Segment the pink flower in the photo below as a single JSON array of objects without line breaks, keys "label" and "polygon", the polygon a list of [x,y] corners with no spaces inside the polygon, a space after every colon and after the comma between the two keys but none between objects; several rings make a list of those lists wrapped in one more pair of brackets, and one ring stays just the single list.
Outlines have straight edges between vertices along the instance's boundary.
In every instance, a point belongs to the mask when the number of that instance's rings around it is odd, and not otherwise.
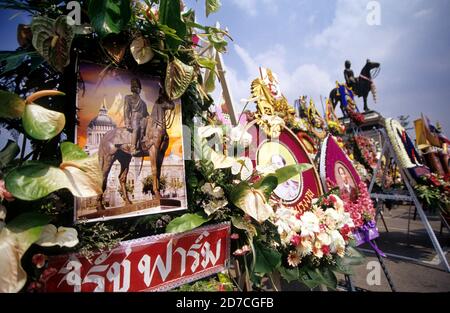
[{"label": "pink flower", "polygon": [[300,244],[301,238],[302,237],[298,235],[294,235],[291,239],[291,244],[296,247]]},{"label": "pink flower", "polygon": [[244,245],[241,249],[238,249],[233,252],[233,255],[238,256],[243,256],[249,253],[250,251],[250,247],[248,245]]},{"label": "pink flower", "polygon": [[10,202],[14,200],[15,199],[13,196],[6,188],[4,180],[0,180],[0,200],[4,200],[3,199]]},{"label": "pink flower", "polygon": [[230,238],[233,240],[235,240],[239,239],[239,234],[235,233],[231,234]]}]

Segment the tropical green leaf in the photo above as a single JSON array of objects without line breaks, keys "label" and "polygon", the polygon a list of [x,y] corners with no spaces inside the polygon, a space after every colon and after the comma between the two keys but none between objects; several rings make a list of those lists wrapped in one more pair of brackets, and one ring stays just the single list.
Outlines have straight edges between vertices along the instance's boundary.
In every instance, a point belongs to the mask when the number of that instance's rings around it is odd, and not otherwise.
[{"label": "tropical green leaf", "polygon": [[278,185],[278,179],[274,176],[269,176],[262,179],[256,186],[255,184],[255,188],[263,192],[267,199],[268,198],[269,198]]},{"label": "tropical green leaf", "polygon": [[30,246],[40,238],[43,226],[49,222],[49,218],[44,216],[33,213],[29,213],[20,215],[8,224],[7,227],[0,232],[0,293],[19,292],[25,284],[28,276],[21,266],[21,259]]},{"label": "tropical green leaf", "polygon": [[293,281],[298,281],[300,276],[299,269],[297,268],[286,268],[282,266],[281,265],[278,269],[282,277],[289,283]]},{"label": "tropical green leaf", "polygon": [[63,171],[58,168],[43,163],[31,161],[26,163],[22,166],[11,171],[6,175],[5,180],[7,190],[13,194],[17,198],[23,200],[31,201],[42,198],[55,191],[64,188],[69,184]]},{"label": "tropical green leaf", "polygon": [[231,221],[234,227],[235,227],[238,229],[246,231],[247,235],[251,238],[257,235],[257,231],[255,227],[252,223],[247,221],[241,217],[239,216],[232,216],[231,219]]},{"label": "tropical green leaf", "polygon": [[33,35],[32,44],[42,57],[53,67],[60,72],[63,72],[65,67],[70,63],[70,50],[74,35],[73,27],[67,23],[67,16],[61,16],[54,20],[44,16],[38,16],[32,19],[31,27]]},{"label": "tropical green leaf", "polygon": [[21,118],[24,112],[25,108],[25,101],[16,94],[6,91],[0,90],[0,117],[5,118]]},{"label": "tropical green leaf", "polygon": [[275,177],[277,180],[279,185],[291,179],[297,175],[299,175],[303,172],[308,170],[312,168],[312,164],[294,164],[292,165],[286,166],[275,171],[275,172],[276,173],[267,175],[258,181],[254,186],[257,190],[260,186],[266,184],[265,180],[273,180],[272,177]]},{"label": "tropical green leaf", "polygon": [[198,227],[207,222],[210,220],[206,218],[199,214],[194,214],[188,213],[174,219],[167,225],[166,230],[167,233],[179,233],[189,231]]},{"label": "tropical green leaf", "polygon": [[30,72],[33,72],[38,66],[44,62],[44,61],[40,54],[36,51],[16,51],[12,52],[2,51],[0,54],[0,62],[3,66],[1,72],[0,70],[0,75],[4,75],[15,71],[18,67],[24,63],[30,63]]},{"label": "tropical green leaf", "polygon": [[272,273],[276,268],[280,266],[281,262],[281,254],[277,251],[255,240],[254,245],[256,255],[256,259],[254,269],[254,271],[258,273],[265,274]]},{"label": "tropical green leaf", "polygon": [[57,190],[65,188],[69,189],[74,196],[79,197],[93,197],[101,193],[102,176],[97,156],[96,155],[83,159],[74,159],[61,163],[60,168],[46,164],[34,161],[26,162],[23,165],[12,170],[5,176],[5,181],[7,189],[18,199],[29,201],[40,199]]},{"label": "tropical green leaf", "polygon": [[[167,0],[160,0],[159,11],[159,23],[165,25],[175,30],[178,37],[182,39],[185,38],[187,31],[186,25],[181,18],[181,14],[179,1]],[[168,48],[172,50],[177,50],[182,41],[176,39],[172,37],[167,37],[166,41]]]},{"label": "tropical green leaf", "polygon": [[211,93],[215,90],[215,87],[216,75],[215,71],[209,71],[207,78],[204,85],[206,92]]},{"label": "tropical green leaf", "polygon": [[220,8],[221,7],[221,3],[220,0],[205,0],[206,14],[207,18],[211,13],[213,13],[217,12]]},{"label": "tropical green leaf", "polygon": [[131,18],[131,8],[129,0],[89,0],[88,13],[91,23],[91,24],[100,37],[104,37],[109,34],[113,33],[117,34],[124,30]]},{"label": "tropical green leaf", "polygon": [[201,67],[209,69],[210,71],[214,71],[216,66],[217,62],[211,58],[203,57],[199,57],[197,60],[198,63]]},{"label": "tropical green leaf", "polygon": [[11,161],[15,159],[15,157],[19,154],[20,150],[19,146],[13,141],[12,140],[8,140],[7,144],[5,146],[0,152],[0,169],[2,169],[8,165]]},{"label": "tropical green leaf", "polygon": [[84,159],[88,157],[88,154],[79,146],[73,143],[69,142],[62,142],[60,146],[62,157],[63,162],[67,162],[71,161]]},{"label": "tropical green leaf", "polygon": [[225,52],[227,44],[228,44],[223,35],[221,32],[212,32],[208,34],[207,37],[209,41],[218,52]]},{"label": "tropical green leaf", "polygon": [[41,140],[47,140],[53,138],[63,130],[65,123],[65,117],[62,113],[44,108],[42,106],[33,104],[26,105],[24,114],[22,118],[23,126],[28,135],[36,139]]},{"label": "tropical green leaf", "polygon": [[170,100],[174,100],[180,98],[184,93],[188,87],[192,80],[194,75],[194,68],[191,66],[185,64],[176,58],[174,60],[168,63],[167,66],[165,84],[165,89],[168,96]]},{"label": "tropical green leaf", "polygon": [[238,207],[242,209],[245,205],[244,200],[246,195],[250,192],[251,192],[251,187],[248,182],[244,181],[235,186],[230,194],[230,199],[233,204]]}]

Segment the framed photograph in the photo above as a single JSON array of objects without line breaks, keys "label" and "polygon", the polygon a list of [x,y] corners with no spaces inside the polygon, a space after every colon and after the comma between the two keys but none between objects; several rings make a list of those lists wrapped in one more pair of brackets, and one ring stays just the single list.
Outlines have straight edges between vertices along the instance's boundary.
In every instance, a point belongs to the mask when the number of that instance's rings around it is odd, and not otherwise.
[{"label": "framed photograph", "polygon": [[254,161],[254,166],[267,167],[271,167],[276,169],[295,164],[309,164],[314,167],[300,174],[281,184],[275,189],[272,197],[277,200],[281,200],[286,207],[290,207],[302,212],[309,210],[313,199],[317,198],[323,194],[320,178],[316,170],[313,162],[310,158],[308,152],[299,139],[292,131],[284,127],[278,139],[271,139],[265,136],[261,136],[262,132],[259,127],[255,125],[248,130],[257,142],[256,149],[249,150],[249,157]]},{"label": "framed photograph", "polygon": [[79,64],[79,78],[77,95],[78,123],[76,130],[76,142],[89,155],[97,155],[102,173],[102,186],[103,192],[100,196],[91,198],[77,198],[75,206],[75,221],[83,220],[94,221],[160,213],[186,209],[187,203],[186,195],[181,108],[180,101],[170,101],[164,93],[159,79],[150,76],[136,75],[128,71],[91,63],[83,63]]},{"label": "framed photograph", "polygon": [[358,186],[361,181],[361,179],[353,164],[345,152],[340,148],[338,144],[332,136],[328,135],[325,139],[322,145],[320,157],[320,173],[324,186],[327,187],[327,181],[330,181],[340,188],[341,193],[345,193],[351,195],[358,191]]}]

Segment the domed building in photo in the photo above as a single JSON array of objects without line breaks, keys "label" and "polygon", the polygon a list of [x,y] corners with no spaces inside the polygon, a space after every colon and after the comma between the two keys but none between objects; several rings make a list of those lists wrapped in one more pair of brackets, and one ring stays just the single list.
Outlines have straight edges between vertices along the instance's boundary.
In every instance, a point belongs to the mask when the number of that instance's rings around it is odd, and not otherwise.
[{"label": "domed building in photo", "polygon": [[93,119],[89,122],[87,129],[87,142],[85,148],[84,146],[84,151],[90,155],[97,153],[100,142],[103,137],[107,132],[116,128],[116,124],[113,120],[108,114],[108,110],[106,107],[106,102],[105,99],[100,109],[98,115]]}]

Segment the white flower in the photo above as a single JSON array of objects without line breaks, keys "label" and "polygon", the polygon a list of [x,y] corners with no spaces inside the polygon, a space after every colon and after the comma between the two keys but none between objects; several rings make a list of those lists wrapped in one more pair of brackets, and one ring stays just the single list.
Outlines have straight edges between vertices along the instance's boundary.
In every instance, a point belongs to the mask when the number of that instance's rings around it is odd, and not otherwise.
[{"label": "white flower", "polygon": [[240,174],[240,177],[242,181],[246,180],[252,175],[253,171],[253,164],[249,157],[242,157],[235,160],[231,168],[233,173],[231,174],[236,175]]},{"label": "white flower", "polygon": [[57,245],[63,247],[72,247],[76,246],[79,242],[77,236],[78,234],[76,230],[72,228],[60,227],[58,228],[51,224],[49,224],[45,226],[44,225],[41,235],[39,239],[36,243],[41,246],[46,247],[51,247]]},{"label": "white flower", "polygon": [[247,147],[249,146],[252,141],[252,135],[250,134],[246,131],[244,126],[239,124],[239,125],[231,129],[230,136],[231,141],[235,142],[239,142],[242,146]]},{"label": "white flower", "polygon": [[264,222],[271,217],[274,213],[272,208],[267,202],[264,196],[259,190],[251,189],[244,198],[244,202],[242,207],[241,207],[244,212],[253,218],[260,223]]},{"label": "white flower", "polygon": [[218,210],[228,205],[228,201],[226,200],[218,200],[214,201],[211,201],[207,203],[204,207],[204,210],[205,212],[208,216],[214,213]]},{"label": "white flower", "polygon": [[330,250],[331,253],[336,253],[345,249],[345,241],[342,236],[337,230],[334,230],[330,232],[331,239]]},{"label": "white flower", "polygon": [[329,246],[331,243],[331,237],[328,233],[324,232],[322,232],[316,236],[317,240],[320,241],[321,245]]},{"label": "white flower", "polygon": [[215,184],[207,183],[206,183],[201,187],[201,191],[212,196],[213,198],[218,199],[224,197],[224,193],[223,189],[219,186],[215,186]]},{"label": "white flower", "polygon": [[317,233],[320,231],[319,224],[319,220],[315,214],[311,212],[306,212],[301,216],[300,220],[301,222],[301,236],[304,237],[309,236],[314,237],[315,233]]},{"label": "white flower", "polygon": [[298,252],[294,250],[295,251],[290,251],[289,255],[287,260],[289,265],[293,267],[297,267],[301,262],[301,258]]},{"label": "white flower", "polygon": [[283,128],[285,124],[283,119],[275,115],[263,115],[260,120],[261,120],[260,126],[262,127],[265,132],[273,138],[277,138],[280,136],[282,129]]}]

